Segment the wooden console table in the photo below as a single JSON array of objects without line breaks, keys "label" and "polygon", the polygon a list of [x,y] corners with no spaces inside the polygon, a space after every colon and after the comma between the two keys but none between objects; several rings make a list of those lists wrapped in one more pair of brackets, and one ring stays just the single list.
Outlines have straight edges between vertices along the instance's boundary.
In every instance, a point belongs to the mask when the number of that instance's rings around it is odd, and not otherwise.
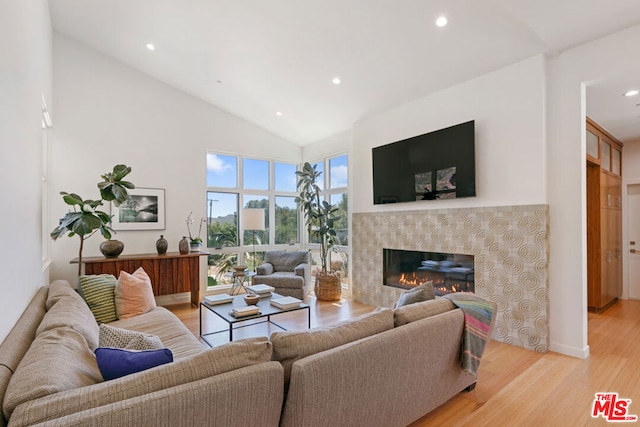
[{"label": "wooden console table", "polygon": [[[154,295],[167,295],[186,292],[191,292],[191,304],[197,307],[200,301],[200,256],[206,256],[210,253],[199,251],[182,255],[177,252],[169,252],[163,255],[153,254],[140,254],[122,255],[116,258],[94,257],[83,257],[82,262],[84,266],[84,274],[111,274],[118,277],[121,270],[132,274],[137,268],[142,267],[151,279]],[[74,258],[70,263],[78,263],[78,258]]]}]

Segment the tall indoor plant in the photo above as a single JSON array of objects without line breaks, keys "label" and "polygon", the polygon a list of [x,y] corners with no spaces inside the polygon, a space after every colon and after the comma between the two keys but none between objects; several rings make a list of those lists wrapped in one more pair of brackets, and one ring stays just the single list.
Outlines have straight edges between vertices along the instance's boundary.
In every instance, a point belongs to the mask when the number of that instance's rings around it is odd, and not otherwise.
[{"label": "tall indoor plant", "polygon": [[316,170],[316,166],[306,162],[301,171],[295,172],[298,177],[297,186],[300,195],[295,200],[303,213],[309,235],[313,240],[317,240],[320,245],[321,270],[316,276],[315,291],[317,299],[326,300],[339,300],[341,295],[341,285],[339,276],[334,272],[330,271],[328,262],[329,252],[337,242],[334,224],[339,217],[338,212],[338,207],[321,198],[321,191],[317,182],[322,173]]},{"label": "tall indoor plant", "polygon": [[112,216],[97,208],[105,201],[113,202],[117,207],[128,198],[128,190],[135,188],[133,183],[122,180],[131,172],[131,168],[125,165],[115,165],[112,172],[101,175],[103,181],[97,184],[100,191],[100,199],[96,200],[82,198],[74,193],[61,192],[64,202],[74,209],[66,213],[58,225],[51,233],[52,240],[56,240],[68,233],[70,238],[76,235],[80,238],[78,272],[80,277],[82,266],[82,256],[84,241],[90,237],[99,230],[105,239],[111,239],[111,235],[116,232],[111,228],[111,220]]}]

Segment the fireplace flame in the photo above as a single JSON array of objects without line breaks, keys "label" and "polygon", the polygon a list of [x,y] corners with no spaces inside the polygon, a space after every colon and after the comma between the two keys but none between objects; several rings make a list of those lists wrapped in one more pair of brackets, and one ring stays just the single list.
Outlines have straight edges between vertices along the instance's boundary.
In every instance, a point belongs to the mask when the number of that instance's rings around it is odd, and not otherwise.
[{"label": "fireplace flame", "polygon": [[399,283],[405,286],[410,286],[414,287],[418,285],[419,281],[415,273],[408,274],[402,273],[399,280]]}]

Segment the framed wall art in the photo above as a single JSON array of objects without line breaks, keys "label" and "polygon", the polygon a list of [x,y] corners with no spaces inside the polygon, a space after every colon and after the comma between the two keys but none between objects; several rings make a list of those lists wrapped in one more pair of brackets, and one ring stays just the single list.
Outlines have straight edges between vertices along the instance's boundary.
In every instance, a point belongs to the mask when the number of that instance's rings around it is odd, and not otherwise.
[{"label": "framed wall art", "polygon": [[118,207],[112,205],[112,228],[117,231],[124,230],[161,230],[165,229],[165,190],[153,188],[136,188],[129,191],[129,198]]}]

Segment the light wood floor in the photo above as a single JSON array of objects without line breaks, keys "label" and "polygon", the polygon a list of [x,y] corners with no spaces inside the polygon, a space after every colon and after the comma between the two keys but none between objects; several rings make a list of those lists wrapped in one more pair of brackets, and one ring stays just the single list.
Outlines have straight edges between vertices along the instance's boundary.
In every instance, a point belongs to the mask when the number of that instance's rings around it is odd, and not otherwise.
[{"label": "light wood floor", "polygon": [[[479,371],[479,378],[476,389],[469,393],[460,393],[442,406],[413,423],[410,427],[435,426],[564,426],[609,425],[603,418],[592,419],[591,411],[595,392],[617,392],[621,398],[632,399],[629,414],[640,415],[640,301],[620,301],[600,314],[588,313],[590,358],[583,360],[554,353],[540,354],[493,341],[487,345]],[[373,307],[347,300],[338,303],[320,302],[310,297],[312,327],[331,324],[371,311]],[[185,304],[169,307],[195,335],[199,336],[198,310]],[[306,314],[289,313],[282,323],[291,329],[306,329]],[[266,331],[264,323],[234,333],[234,338],[271,333]],[[227,325],[210,314],[203,317],[203,327],[223,329]],[[221,342],[226,340],[226,334],[219,334]]]}]

